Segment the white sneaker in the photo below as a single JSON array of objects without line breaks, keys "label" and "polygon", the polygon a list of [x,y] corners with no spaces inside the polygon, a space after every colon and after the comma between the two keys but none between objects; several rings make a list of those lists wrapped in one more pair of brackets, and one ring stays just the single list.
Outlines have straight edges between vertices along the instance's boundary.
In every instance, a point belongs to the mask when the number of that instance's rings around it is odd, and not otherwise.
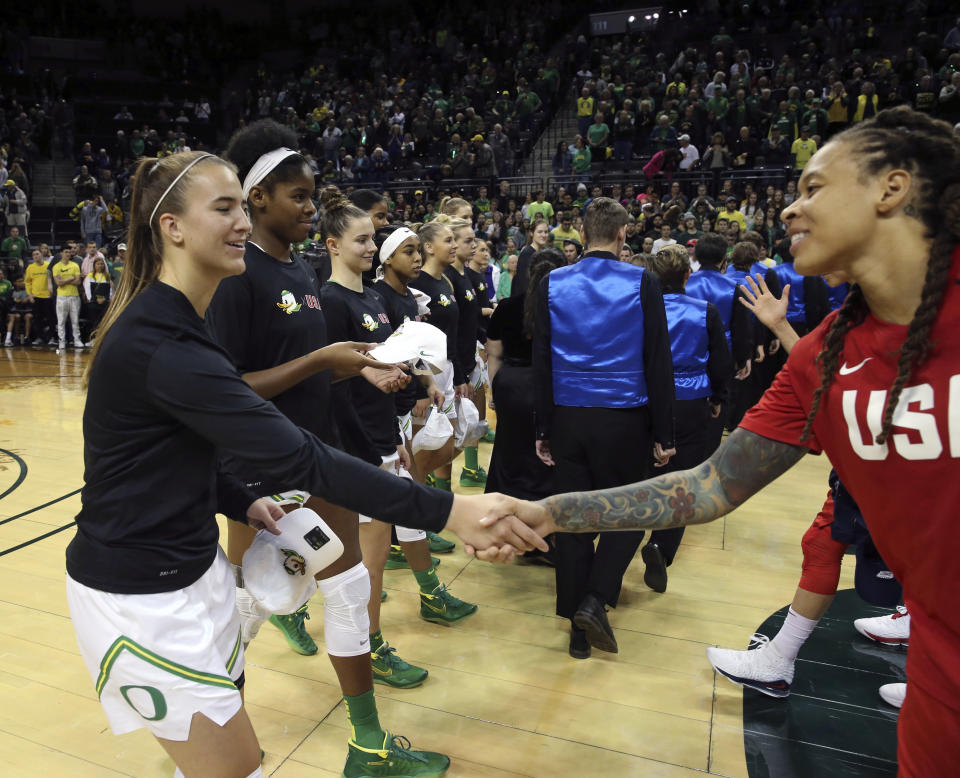
[{"label": "white sneaker", "polygon": [[54,338],[50,338],[47,343],[48,346],[53,346],[57,345],[57,340]]},{"label": "white sneaker", "polygon": [[790,694],[790,686],[794,677],[794,662],[784,658],[765,635],[756,634],[751,637],[751,650],[741,651],[712,647],[707,649],[708,659],[718,673],[723,675],[736,684],[748,687],[772,697],[785,698]]},{"label": "white sneaker", "polygon": [[900,645],[905,646],[909,645],[910,623],[910,617],[906,606],[897,606],[897,611],[891,615],[854,620],[854,626],[857,631],[869,639],[882,644],[894,646]]},{"label": "white sneaker", "polygon": [[58,351],[62,351],[66,349],[66,343],[64,342],[60,342],[58,346]]},{"label": "white sneaker", "polygon": [[241,638],[245,647],[257,636],[261,626],[267,621],[272,614],[264,609],[249,593],[245,588],[236,587],[236,606],[241,622]]},{"label": "white sneaker", "polygon": [[905,698],[907,687],[907,683],[893,683],[884,685],[879,688],[879,693],[882,699],[889,704],[897,708],[901,708]]},{"label": "white sneaker", "polygon": [[75,341],[74,344],[74,348],[77,349],[81,349],[81,350],[85,348],[85,344],[81,341]]}]

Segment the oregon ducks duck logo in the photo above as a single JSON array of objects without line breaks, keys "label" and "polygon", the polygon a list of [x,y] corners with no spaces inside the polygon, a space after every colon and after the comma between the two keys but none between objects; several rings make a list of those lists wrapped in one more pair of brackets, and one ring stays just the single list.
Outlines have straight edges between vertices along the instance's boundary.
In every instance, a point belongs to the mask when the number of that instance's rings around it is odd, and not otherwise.
[{"label": "oregon ducks duck logo", "polygon": [[379,326],[378,322],[369,314],[363,314],[362,324],[363,328],[372,331],[376,330]]},{"label": "oregon ducks duck logo", "polygon": [[450,306],[451,302],[445,294],[441,294],[437,301],[438,305],[445,307]]},{"label": "oregon ducks duck logo", "polygon": [[282,553],[286,556],[283,564],[285,572],[289,575],[293,576],[300,575],[305,575],[306,563],[304,558],[298,552],[288,549],[281,549]]},{"label": "oregon ducks duck logo", "polygon": [[465,294],[465,297],[467,301],[471,301],[472,302],[474,300],[475,296],[474,292],[471,290],[467,290]]},{"label": "oregon ducks duck logo", "polygon": [[293,293],[287,290],[283,290],[281,294],[281,301],[277,303],[277,307],[289,315],[300,311],[302,305],[297,303],[293,294]]}]

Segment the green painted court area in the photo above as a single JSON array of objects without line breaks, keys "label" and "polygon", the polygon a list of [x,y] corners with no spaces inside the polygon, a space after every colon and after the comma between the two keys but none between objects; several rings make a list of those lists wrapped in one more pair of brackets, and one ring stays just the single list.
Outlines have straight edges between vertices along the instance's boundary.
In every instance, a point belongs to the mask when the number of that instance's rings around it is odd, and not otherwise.
[{"label": "green painted court area", "polygon": [[[800,652],[790,696],[782,701],[745,688],[743,702],[743,724],[746,761],[750,778],[819,778],[896,776],[896,728],[898,711],[881,700],[877,690],[883,684],[905,681],[906,649],[880,646],[859,635],[852,625],[855,618],[883,615],[891,611],[868,605],[851,589],[841,591]],[[767,619],[756,632],[773,637],[782,625],[787,611],[786,605]]]}]

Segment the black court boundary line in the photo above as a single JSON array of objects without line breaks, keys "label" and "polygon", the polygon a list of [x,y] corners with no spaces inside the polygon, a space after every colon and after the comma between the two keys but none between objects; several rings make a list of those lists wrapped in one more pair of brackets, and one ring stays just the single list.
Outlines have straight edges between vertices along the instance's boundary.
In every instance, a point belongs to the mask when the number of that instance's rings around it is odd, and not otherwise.
[{"label": "black court boundary line", "polygon": [[35,512],[80,493],[81,489],[78,488],[50,501],[0,521],[0,526]]},{"label": "black court boundary line", "polygon": [[5,449],[0,449],[0,454],[5,454],[15,461],[18,465],[20,469],[19,475],[15,482],[5,491],[0,496],[0,500],[12,493],[22,484],[26,477],[28,468],[24,460],[13,452]]},{"label": "black court boundary line", "polygon": [[0,557],[4,556],[8,554],[26,547],[52,536],[69,528],[75,526],[75,522],[70,522],[70,523],[48,532],[10,548],[0,551]]}]

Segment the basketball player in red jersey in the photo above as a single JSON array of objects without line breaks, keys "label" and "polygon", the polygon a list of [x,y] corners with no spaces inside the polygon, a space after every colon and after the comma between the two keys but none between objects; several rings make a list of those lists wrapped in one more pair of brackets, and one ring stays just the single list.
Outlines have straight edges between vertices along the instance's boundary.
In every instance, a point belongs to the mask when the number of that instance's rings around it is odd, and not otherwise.
[{"label": "basketball player in red jersey", "polygon": [[540,532],[656,529],[710,521],[734,509],[810,452],[826,452],[863,513],[879,552],[902,585],[912,621],[907,669],[909,685],[899,720],[898,762],[901,777],[924,778],[955,776],[960,759],[960,626],[956,605],[960,590],[960,536],[955,515],[960,496],[960,200],[960,146],[949,125],[902,106],[885,111],[835,137],[807,165],[800,180],[800,197],[784,211],[797,271],[804,275],[844,273],[853,283],[845,304],[793,348],[787,363],[765,396],[706,463],[693,469],[610,490],[556,495],[540,503],[545,510],[524,515]]}]

